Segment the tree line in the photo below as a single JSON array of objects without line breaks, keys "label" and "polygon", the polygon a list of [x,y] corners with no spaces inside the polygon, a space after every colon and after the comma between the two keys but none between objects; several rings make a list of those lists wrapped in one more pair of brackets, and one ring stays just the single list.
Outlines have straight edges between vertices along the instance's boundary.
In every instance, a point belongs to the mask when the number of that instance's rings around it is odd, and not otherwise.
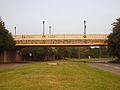
[{"label": "tree line", "polygon": [[115,19],[117,20],[111,25],[113,26],[112,29],[112,33],[110,33],[110,36],[109,34],[107,42],[108,44],[108,48],[110,56],[111,56],[115,57],[117,62],[120,62],[120,18]]},{"label": "tree line", "polygon": [[15,42],[13,38],[11,33],[6,29],[5,24],[1,19],[1,16],[0,18],[0,52],[3,52],[14,48],[15,44]]},{"label": "tree line", "polygon": [[80,46],[82,47],[28,47],[20,49],[19,53],[27,60],[50,60],[57,59],[72,58],[90,58],[88,57],[93,58],[105,58],[109,57],[108,50],[107,51],[107,46],[102,46],[98,48],[98,47],[91,48],[90,46],[82,46],[84,47]]}]

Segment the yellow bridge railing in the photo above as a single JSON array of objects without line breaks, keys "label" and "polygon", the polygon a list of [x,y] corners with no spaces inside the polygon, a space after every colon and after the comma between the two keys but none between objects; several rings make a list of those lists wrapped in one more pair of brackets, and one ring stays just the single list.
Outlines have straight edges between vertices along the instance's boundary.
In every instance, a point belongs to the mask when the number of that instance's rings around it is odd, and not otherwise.
[{"label": "yellow bridge railing", "polygon": [[105,42],[107,39],[108,34],[85,34],[87,35],[81,34],[47,34],[43,35],[39,34],[41,35],[19,35],[13,36],[16,42],[16,46],[65,46],[70,45],[68,46],[73,45],[107,45],[107,43]]}]

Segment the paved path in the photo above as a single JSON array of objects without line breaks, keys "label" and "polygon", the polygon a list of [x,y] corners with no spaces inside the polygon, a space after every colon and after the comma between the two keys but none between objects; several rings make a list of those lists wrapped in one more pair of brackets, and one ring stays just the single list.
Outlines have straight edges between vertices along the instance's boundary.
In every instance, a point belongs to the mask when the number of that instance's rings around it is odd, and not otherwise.
[{"label": "paved path", "polygon": [[25,65],[23,64],[12,63],[10,64],[0,64],[0,68],[13,68],[18,66]]},{"label": "paved path", "polygon": [[118,74],[120,75],[120,64],[106,63],[101,62],[103,63],[100,62],[94,62],[96,63],[92,62],[93,63],[90,62],[86,63],[90,66],[98,68],[104,70],[104,71],[108,71],[113,73]]}]

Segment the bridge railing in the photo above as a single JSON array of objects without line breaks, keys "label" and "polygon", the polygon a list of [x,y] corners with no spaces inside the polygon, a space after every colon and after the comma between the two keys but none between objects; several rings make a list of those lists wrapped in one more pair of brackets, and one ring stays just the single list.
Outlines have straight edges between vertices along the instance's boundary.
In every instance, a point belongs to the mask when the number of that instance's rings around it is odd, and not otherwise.
[{"label": "bridge railing", "polygon": [[86,37],[84,37],[84,34],[47,34],[43,35],[42,34],[38,35],[13,35],[14,39],[17,40],[34,40],[47,39],[107,39],[108,34],[86,34]]}]

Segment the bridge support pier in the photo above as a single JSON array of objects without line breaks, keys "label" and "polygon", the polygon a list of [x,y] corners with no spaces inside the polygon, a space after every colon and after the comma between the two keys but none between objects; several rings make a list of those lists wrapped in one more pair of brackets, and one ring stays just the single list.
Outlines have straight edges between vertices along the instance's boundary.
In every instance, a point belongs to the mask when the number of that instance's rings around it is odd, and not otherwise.
[{"label": "bridge support pier", "polygon": [[16,53],[16,62],[23,62],[23,57],[19,54],[21,53]]},{"label": "bridge support pier", "polygon": [[5,51],[0,53],[0,63],[11,63],[15,62],[15,51],[11,50],[13,51]]}]

